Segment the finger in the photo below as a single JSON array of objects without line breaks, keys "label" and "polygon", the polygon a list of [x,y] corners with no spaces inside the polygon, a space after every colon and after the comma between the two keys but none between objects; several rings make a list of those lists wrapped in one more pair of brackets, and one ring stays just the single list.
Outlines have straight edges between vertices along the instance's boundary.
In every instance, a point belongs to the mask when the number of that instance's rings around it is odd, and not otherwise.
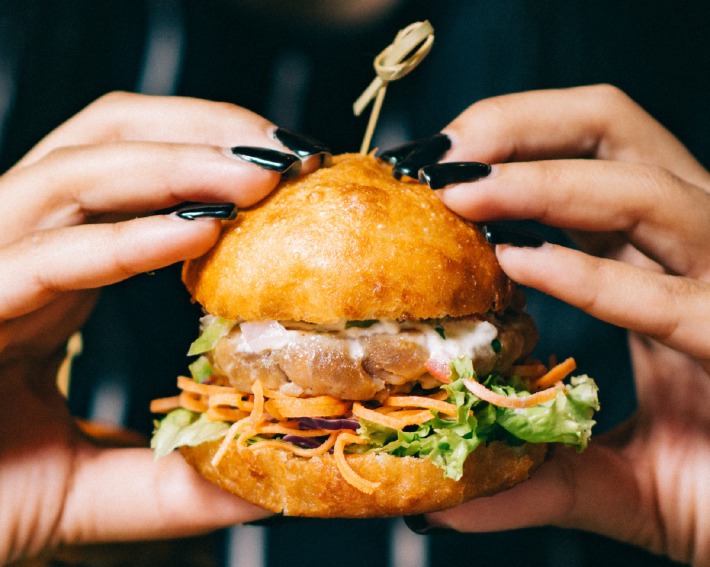
[{"label": "finger", "polygon": [[123,449],[93,450],[87,449],[79,452],[71,491],[68,495],[58,530],[61,543],[72,544],[107,541],[119,541],[169,538],[193,535],[234,524],[268,517],[271,513],[223,491],[202,478],[176,453],[157,461],[150,449]]},{"label": "finger", "polygon": [[[246,207],[258,201],[275,188],[282,177],[277,170],[264,168],[233,155],[230,150],[208,146],[138,142],[126,142],[93,146],[63,148],[32,165],[12,172],[0,180],[0,192],[4,205],[2,213],[3,234],[0,239],[7,242],[34,229],[42,229],[83,223],[90,217],[104,213],[139,213],[166,208],[184,201],[227,202]],[[278,153],[286,167],[294,158],[289,154]]]},{"label": "finger", "polygon": [[26,359],[30,355],[35,360],[39,360],[66,349],[67,339],[86,321],[92,310],[99,292],[94,290],[90,292],[68,292],[43,307],[24,316],[0,322],[0,364],[8,364],[8,362]]},{"label": "finger", "polygon": [[496,252],[502,268],[513,280],[541,291],[579,308],[591,315],[615,325],[653,337],[677,350],[702,359],[710,359],[710,347],[706,339],[710,310],[710,283],[659,273],[620,262],[592,257],[581,252],[550,244],[546,244],[539,248],[517,248],[509,246],[498,246]]},{"label": "finger", "polygon": [[[265,147],[281,151],[288,151],[287,147],[277,139],[275,125],[261,116],[235,105],[184,97],[164,97],[118,92],[105,95],[53,131],[38,144],[17,164],[20,168],[35,162],[60,147],[123,141],[155,141],[198,144],[226,147],[241,145]],[[312,171],[320,165],[322,156],[314,155],[310,158],[304,155],[304,172]]]},{"label": "finger", "polygon": [[710,194],[682,180],[662,168],[622,162],[585,160],[547,160],[534,162],[501,164],[493,166],[490,175],[475,182],[451,186],[438,192],[442,200],[458,214],[476,221],[503,219],[533,219],[548,225],[583,231],[623,233],[637,248],[675,273],[698,275],[710,270]]},{"label": "finger", "polygon": [[445,161],[480,161],[494,163],[555,158],[588,157],[653,164],[665,168],[690,182],[705,188],[710,187],[710,175],[674,136],[620,90],[607,85],[599,85],[557,90],[535,91],[495,97],[475,103],[444,129],[451,139],[453,147],[446,156]]},{"label": "finger", "polygon": [[623,455],[598,443],[590,446],[582,455],[569,448],[557,449],[550,460],[541,466],[529,480],[509,490],[491,497],[474,500],[451,510],[428,515],[427,518],[433,526],[443,526],[466,532],[481,532],[498,531],[545,525],[554,525],[591,531],[657,550],[660,543],[654,539],[655,511],[642,497],[632,468]]},{"label": "finger", "polygon": [[174,215],[159,215],[115,224],[86,225],[38,232],[0,249],[0,265],[4,265],[0,277],[0,320],[15,318],[35,310],[44,305],[60,294],[72,290],[91,289],[117,282],[139,273],[151,271],[204,253],[214,244],[220,232],[220,221],[208,219],[184,220]]}]

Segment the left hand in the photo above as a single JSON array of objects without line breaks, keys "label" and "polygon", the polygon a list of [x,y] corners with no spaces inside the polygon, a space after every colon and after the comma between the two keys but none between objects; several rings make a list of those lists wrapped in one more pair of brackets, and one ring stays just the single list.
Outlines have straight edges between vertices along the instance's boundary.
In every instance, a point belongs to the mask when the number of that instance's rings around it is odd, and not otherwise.
[{"label": "left hand", "polygon": [[490,176],[437,191],[448,207],[469,219],[488,222],[498,219],[531,219],[568,230],[581,246],[581,252],[547,243],[538,248],[498,245],[497,254],[504,271],[515,281],[550,294],[602,320],[629,329],[639,409],[631,421],[594,440],[583,454],[560,447],[529,481],[499,495],[473,501],[455,509],[427,516],[431,523],[464,531],[492,531],[547,524],[591,530],[699,565],[710,564],[710,312],[710,175],[679,141],[625,95],[613,87],[597,86],[557,91],[541,91],[497,97],[474,104],[445,129],[453,145],[442,161],[481,161],[494,164]]},{"label": "left hand", "polygon": [[[277,150],[280,160],[296,171],[300,161],[274,138],[274,124],[237,106],[193,99],[152,97],[119,93],[103,97],[46,137],[0,180],[0,385],[0,564],[36,554],[50,546],[187,536],[271,514],[223,491],[200,477],[177,453],[156,462],[150,448],[105,448],[78,428],[56,386],[57,369],[68,337],[82,324],[92,308],[98,288],[152,270],[204,254],[220,235],[220,221],[214,218],[191,220],[160,212],[184,202],[233,203],[242,208],[258,202],[279,184],[280,173],[233,156],[232,146]],[[319,167],[322,156],[304,157],[303,170]]]}]

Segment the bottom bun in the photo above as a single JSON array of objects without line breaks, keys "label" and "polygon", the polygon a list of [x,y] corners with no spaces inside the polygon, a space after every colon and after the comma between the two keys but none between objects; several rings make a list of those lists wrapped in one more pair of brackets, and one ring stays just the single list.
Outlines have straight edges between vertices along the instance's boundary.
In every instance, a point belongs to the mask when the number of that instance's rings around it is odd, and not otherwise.
[{"label": "bottom bun", "polygon": [[372,453],[347,455],[347,462],[359,475],[382,484],[371,494],[365,494],[347,483],[341,475],[332,453],[305,459],[283,450],[271,448],[238,450],[234,443],[215,468],[210,462],[221,443],[221,439],[192,447],[181,447],[181,454],[201,475],[222,488],[266,509],[289,516],[359,518],[407,515],[425,513],[452,507],[477,497],[492,495],[524,481],[545,458],[547,447],[543,444],[524,444],[513,448],[499,441],[477,448],[465,462],[463,477],[458,482],[444,477],[442,470],[426,458],[404,457]]}]

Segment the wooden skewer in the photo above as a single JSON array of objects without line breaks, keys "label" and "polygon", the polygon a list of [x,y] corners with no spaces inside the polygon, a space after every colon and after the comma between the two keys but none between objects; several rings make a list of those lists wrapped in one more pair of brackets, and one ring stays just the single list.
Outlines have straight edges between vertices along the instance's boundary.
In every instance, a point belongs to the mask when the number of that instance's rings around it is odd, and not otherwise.
[{"label": "wooden skewer", "polygon": [[434,29],[428,21],[414,22],[398,32],[393,43],[386,47],[374,60],[374,67],[377,75],[353,105],[354,114],[358,117],[372,100],[374,102],[360,151],[363,156],[368,153],[374,131],[382,106],[388,83],[401,78],[405,76],[418,66],[430,51],[434,40]]}]

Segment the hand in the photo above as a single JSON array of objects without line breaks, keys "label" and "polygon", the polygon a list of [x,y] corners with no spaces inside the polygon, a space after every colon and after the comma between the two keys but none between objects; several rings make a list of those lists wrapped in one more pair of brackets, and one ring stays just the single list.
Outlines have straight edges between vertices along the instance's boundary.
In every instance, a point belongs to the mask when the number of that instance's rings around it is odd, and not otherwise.
[{"label": "hand", "polygon": [[618,90],[604,85],[566,90],[533,92],[499,97],[474,104],[444,130],[453,143],[443,162],[478,161],[493,163],[491,174],[472,183],[451,184],[437,193],[456,212],[472,220],[532,219],[570,231],[580,244],[582,252],[546,243],[539,248],[498,245],[497,254],[504,271],[513,279],[577,306],[595,317],[628,329],[638,396],[638,411],[629,423],[595,439],[584,454],[561,448],[525,483],[493,497],[470,502],[454,510],[429,515],[428,522],[465,531],[501,530],[548,524],[594,531],[699,565],[710,565],[710,290],[710,175],[669,132]]},{"label": "hand", "polygon": [[150,449],[101,449],[78,429],[56,387],[56,371],[64,355],[67,338],[86,320],[99,287],[205,253],[217,239],[221,224],[214,218],[187,220],[174,214],[154,213],[186,202],[233,203],[238,207],[250,206],[268,194],[282,178],[273,166],[261,167],[226,150],[234,145],[276,149],[289,172],[297,172],[302,163],[280,143],[306,142],[302,170],[315,169],[327,155],[323,148],[275,128],[268,121],[235,106],[189,99],[114,94],[103,97],[53,132],[0,179],[0,336],[0,388],[3,406],[0,415],[0,501],[0,563],[36,553],[51,545],[168,537],[194,534],[230,524],[264,517],[268,513],[227,494],[200,478],[177,454],[155,463]]}]

